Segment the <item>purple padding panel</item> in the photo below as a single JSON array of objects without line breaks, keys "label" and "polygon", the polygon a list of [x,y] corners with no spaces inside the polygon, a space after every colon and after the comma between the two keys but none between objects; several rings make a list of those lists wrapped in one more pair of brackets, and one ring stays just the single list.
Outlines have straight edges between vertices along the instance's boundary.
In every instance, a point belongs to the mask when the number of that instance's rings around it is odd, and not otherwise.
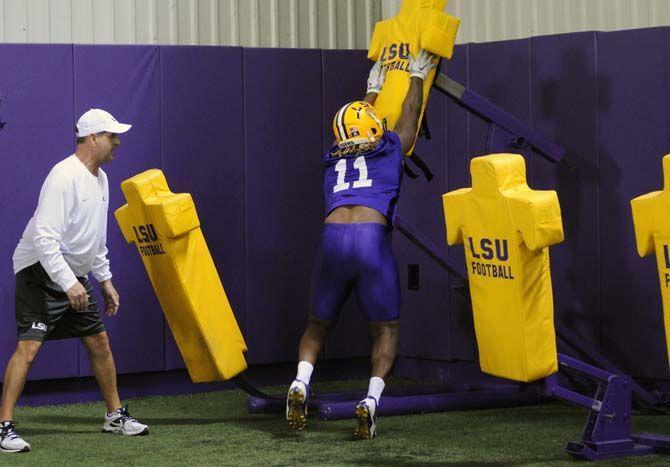
[{"label": "purple padding panel", "polygon": [[[455,58],[450,65],[449,74],[458,81],[511,114],[525,122],[530,122],[529,81],[528,73],[529,65],[528,40],[519,40],[468,45],[466,53],[455,54]],[[488,154],[489,124],[476,115],[466,111],[450,102],[448,122],[449,130],[449,190],[471,186],[469,162],[471,158]],[[468,299],[463,297],[461,293],[452,293],[453,311],[456,316],[452,319],[451,338],[453,347],[452,358],[474,359],[476,353],[476,343],[472,318],[472,310]],[[449,252],[464,262],[462,244]],[[493,147],[492,152],[511,152],[511,147]]]},{"label": "purple padding panel", "polygon": [[[529,79],[529,43],[527,39],[469,45],[469,86],[471,90],[481,95],[514,116],[525,122],[530,123]],[[488,123],[473,115],[471,119],[470,136],[470,156],[474,157],[488,154],[486,147],[489,127]],[[494,147],[491,152],[511,152],[520,153],[526,156],[528,166],[532,166],[532,159],[527,156],[527,151],[521,151],[508,147]]]},{"label": "purple padding panel", "polygon": [[250,363],[263,363],[295,360],[300,337],[305,327],[309,303],[309,282],[314,255],[317,248],[323,217],[321,187],[322,173],[321,160],[323,147],[321,50],[244,49],[244,101],[246,180],[246,310],[248,355]]},{"label": "purple padding panel", "polygon": [[[449,359],[450,341],[444,337],[449,333],[449,274],[431,258],[396,230],[394,234],[394,248],[399,271],[402,297],[400,331],[399,354],[403,356],[437,359]],[[427,164],[435,176],[429,183],[420,170],[409,161],[405,162],[419,177],[415,179],[404,177],[398,209],[399,215],[434,244],[446,250],[444,217],[441,196],[446,190],[447,163],[446,104],[447,97],[433,89],[427,103],[426,116],[432,139],[419,138],[415,147],[416,152]],[[419,269],[419,289],[409,290],[408,271],[409,264]]]},{"label": "purple padding panel", "polygon": [[[366,93],[365,85],[370,69],[374,63],[366,58],[366,51],[360,50],[322,50],[323,70],[323,122],[324,150],[328,149],[334,140],[332,126],[333,118],[338,109],[348,102],[362,99]],[[342,74],[346,69],[347,79],[342,79]]]},{"label": "purple padding panel", "polygon": [[643,259],[637,257],[630,203],[631,198],[659,189],[663,186],[661,163],[662,156],[667,153],[670,142],[668,135],[668,53],[669,29],[657,28],[597,34],[598,100],[598,131],[599,204],[600,246],[592,255],[600,254],[601,294],[602,298],[600,330],[603,353],[633,377],[668,378],[668,366],[658,281],[654,257]]},{"label": "purple padding panel", "polygon": [[[3,234],[0,238],[0,304],[2,311],[0,318],[0,368],[4,368],[16,345],[16,324],[14,316],[14,279],[11,257],[20,237],[36,207],[41,185],[53,165],[73,153],[75,144],[73,128],[75,120],[73,110],[72,45],[0,45],[0,120],[6,123],[0,134],[0,155],[2,155],[4,175],[0,190],[0,210],[3,214]],[[30,380],[78,376],[77,342],[73,340],[46,342],[29,375]]]},{"label": "purple padding panel", "polygon": [[[194,198],[204,235],[230,302],[243,333],[245,324],[244,299],[245,242],[244,235],[244,161],[243,86],[242,48],[214,47],[178,47],[162,46],[161,50],[162,102],[162,139],[165,173],[173,192],[190,192]],[[184,364],[170,331],[166,323],[166,363],[168,369],[183,368]]]},{"label": "purple padding panel", "polygon": [[[366,51],[356,50],[323,50],[323,135],[324,150],[328,148],[334,139],[332,124],[333,117],[340,107],[350,101],[363,99],[365,92],[365,85],[369,71],[373,63],[366,58]],[[343,307],[338,323],[331,335],[326,346],[325,353],[326,358],[342,358],[369,355],[371,343],[367,321],[358,308],[353,294]],[[346,69],[347,79],[342,79],[342,73]]]},{"label": "purple padding panel", "polygon": [[[447,122],[446,134],[447,138],[447,188],[445,192],[470,186],[470,140],[469,136],[470,126],[470,120],[478,118],[462,107],[454,99],[448,98],[446,102]],[[446,63],[446,75],[469,88],[468,69],[468,58],[470,45],[458,45],[455,49],[452,59]],[[462,250],[462,248],[451,248],[450,255],[455,250]],[[442,243],[446,243],[446,232]]]},{"label": "purple padding panel", "polygon": [[[478,44],[470,44],[467,48],[467,57],[462,54],[457,55],[459,61],[453,60],[449,69],[452,77],[514,116],[525,122],[530,122],[529,77],[529,65],[528,40],[519,40]],[[490,125],[476,115],[468,112],[468,117],[463,117],[465,110],[458,108],[449,118],[450,145],[449,150],[450,177],[449,190],[471,186],[469,162],[471,158],[488,154],[492,152],[516,152],[525,155],[528,166],[533,162],[526,152],[506,146],[487,149]],[[476,354],[476,340],[474,334],[471,304],[459,293],[452,293],[453,309],[458,315],[452,326],[451,335],[454,347],[453,358],[473,359]],[[450,250],[458,250],[456,254],[464,262],[462,245]],[[465,134],[468,139],[465,143],[461,133]],[[467,128],[462,128],[466,121],[470,123]]]},{"label": "purple padding panel", "polygon": [[598,176],[597,109],[598,105],[595,32],[581,33],[531,38],[531,93],[533,126],[544,135],[567,149],[567,158],[576,169],[570,170],[563,164],[553,164],[541,157],[533,156],[530,175],[533,189],[557,190],[559,197],[566,241],[551,248],[551,264],[556,322],[572,330],[585,341],[598,348],[600,342],[599,273],[596,255],[598,240]]},{"label": "purple padding panel", "polygon": [[[164,355],[164,320],[152,287],[135,246],[125,242],[112,212],[126,203],[119,186],[122,181],[145,170],[161,167],[160,99],[159,48],[149,46],[75,46],[75,108],[77,117],[93,106],[110,111],[119,121],[132,124],[133,128],[121,137],[122,144],[117,150],[115,160],[104,168],[108,175],[110,190],[110,211],[108,221],[108,244],[113,280],[121,298],[121,306],[117,317],[104,319],[109,335],[118,371],[122,373],[163,370],[165,366]],[[81,375],[91,374],[84,348],[80,351]]]},{"label": "purple padding panel", "polygon": [[[470,126],[472,121],[477,118],[459,105],[451,98],[447,98],[446,103],[447,168],[446,172],[447,180],[444,192],[471,186],[469,169],[470,159]],[[450,359],[473,361],[476,356],[476,345],[473,322],[472,311],[469,300],[460,293],[455,291],[450,294],[449,311],[449,329],[447,335],[450,348]],[[469,86],[468,73],[468,58],[470,46],[466,45],[456,46],[453,57],[447,64],[447,75],[467,87]],[[460,264],[465,264],[464,251],[462,245],[448,247],[448,255]],[[446,245],[446,229],[439,244]]]}]

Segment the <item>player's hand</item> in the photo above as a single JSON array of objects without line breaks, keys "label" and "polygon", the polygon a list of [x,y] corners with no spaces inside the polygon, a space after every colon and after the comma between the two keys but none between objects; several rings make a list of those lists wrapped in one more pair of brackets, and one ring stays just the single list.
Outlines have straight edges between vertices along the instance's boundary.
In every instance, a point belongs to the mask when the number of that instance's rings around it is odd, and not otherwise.
[{"label": "player's hand", "polygon": [[112,283],[110,279],[101,283],[101,290],[105,303],[105,314],[108,316],[115,316],[117,312],[120,305],[119,295]]},{"label": "player's hand", "polygon": [[411,77],[417,77],[423,80],[425,80],[430,70],[436,67],[438,61],[438,57],[431,53],[423,49],[421,49],[415,58],[411,54],[409,58],[408,71]]},{"label": "player's hand", "polygon": [[386,74],[386,67],[382,66],[381,60],[377,60],[373,66],[370,71],[367,82],[367,94],[374,93],[378,94],[383,86],[385,80]]},{"label": "player's hand", "polygon": [[70,305],[74,310],[79,312],[87,310],[89,302],[87,292],[85,288],[81,283],[77,281],[66,293],[70,303]]}]

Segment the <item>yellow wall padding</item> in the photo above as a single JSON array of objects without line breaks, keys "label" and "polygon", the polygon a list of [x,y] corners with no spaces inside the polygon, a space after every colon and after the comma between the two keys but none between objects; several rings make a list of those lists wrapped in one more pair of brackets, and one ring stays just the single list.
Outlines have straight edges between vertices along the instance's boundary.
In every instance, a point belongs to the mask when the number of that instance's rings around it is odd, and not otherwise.
[{"label": "yellow wall padding", "polygon": [[495,154],[471,159],[472,188],[459,189],[443,195],[443,202],[448,245],[464,244],[476,334],[482,371],[497,376],[525,382],[533,381],[557,372],[557,354],[553,315],[553,299],[548,246],[560,243],[564,239],[559,202],[556,192],[532,190],[527,185],[524,158],[517,154]]},{"label": "yellow wall padding", "polygon": [[[423,48],[441,57],[451,58],[455,42],[460,20],[442,11],[445,6],[446,0],[403,0],[400,11],[395,17],[376,23],[368,52],[368,58],[375,61],[381,59],[387,70],[385,83],[375,102],[374,106],[379,116],[386,119],[388,129],[393,130],[401,113],[403,102],[409,87],[409,76],[407,69],[409,53],[416,56],[419,50]],[[420,115],[424,112],[436,71],[432,69],[424,82],[423,107]]]},{"label": "yellow wall padding", "polygon": [[205,241],[192,197],[188,193],[176,194],[170,192],[166,179],[160,170],[152,169],[125,180],[121,185],[127,203],[114,213],[127,242],[136,245],[193,382],[204,382],[224,380],[234,377],[248,367],[243,354],[247,348]]},{"label": "yellow wall padding", "polygon": [[632,200],[631,204],[638,252],[641,258],[655,252],[663,305],[664,323],[668,356],[670,361],[670,154],[663,156],[663,165],[664,187],[662,191],[656,191],[638,197]]}]

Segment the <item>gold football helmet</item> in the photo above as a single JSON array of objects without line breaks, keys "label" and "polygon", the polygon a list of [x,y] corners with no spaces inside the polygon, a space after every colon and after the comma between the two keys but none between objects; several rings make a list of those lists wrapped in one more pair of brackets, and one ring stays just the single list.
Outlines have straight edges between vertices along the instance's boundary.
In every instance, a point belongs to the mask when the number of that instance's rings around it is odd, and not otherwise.
[{"label": "gold football helmet", "polygon": [[383,124],[377,116],[374,107],[369,103],[362,101],[355,101],[345,105],[337,111],[333,120],[333,129],[337,143],[340,148],[344,148],[360,144],[378,141],[382,136],[385,130]]}]

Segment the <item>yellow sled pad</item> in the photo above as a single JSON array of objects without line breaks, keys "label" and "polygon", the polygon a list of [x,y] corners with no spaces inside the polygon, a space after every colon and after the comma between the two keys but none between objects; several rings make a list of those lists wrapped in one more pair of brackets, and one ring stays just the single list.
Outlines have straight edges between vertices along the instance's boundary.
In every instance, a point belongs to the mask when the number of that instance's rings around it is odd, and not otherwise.
[{"label": "yellow sled pad", "polygon": [[564,240],[559,202],[555,191],[539,191],[530,189],[526,182],[525,162],[522,156],[515,154],[496,154],[471,159],[472,187],[453,191],[443,195],[443,202],[448,245],[464,244],[476,334],[482,372],[518,381],[529,382],[545,377],[557,371],[557,356],[555,332],[553,320],[553,300],[548,247]]},{"label": "yellow sled pad", "polygon": [[[416,56],[421,47],[441,57],[451,58],[455,42],[460,20],[442,11],[446,5],[446,0],[403,0],[400,11],[395,17],[376,23],[368,52],[368,58],[374,61],[381,60],[387,71],[384,85],[376,99],[374,106],[380,118],[385,119],[389,130],[393,130],[401,113],[403,102],[409,88],[409,75],[407,71],[409,54]],[[436,71],[431,70],[424,81],[422,116],[424,112]]]},{"label": "yellow sled pad", "polygon": [[175,194],[170,191],[166,180],[161,170],[151,169],[126,180],[120,185],[128,203],[116,210],[115,215],[126,241],[136,245],[174,337],[193,382],[206,382],[230,379],[246,369],[247,365],[243,354],[247,348],[205,241],[192,197],[187,193]]},{"label": "yellow sled pad", "polygon": [[632,212],[635,231],[638,254],[643,257],[655,252],[662,299],[666,340],[666,347],[670,362],[670,154],[663,156],[663,165],[664,187],[662,191],[656,191],[637,197],[631,201]]}]

